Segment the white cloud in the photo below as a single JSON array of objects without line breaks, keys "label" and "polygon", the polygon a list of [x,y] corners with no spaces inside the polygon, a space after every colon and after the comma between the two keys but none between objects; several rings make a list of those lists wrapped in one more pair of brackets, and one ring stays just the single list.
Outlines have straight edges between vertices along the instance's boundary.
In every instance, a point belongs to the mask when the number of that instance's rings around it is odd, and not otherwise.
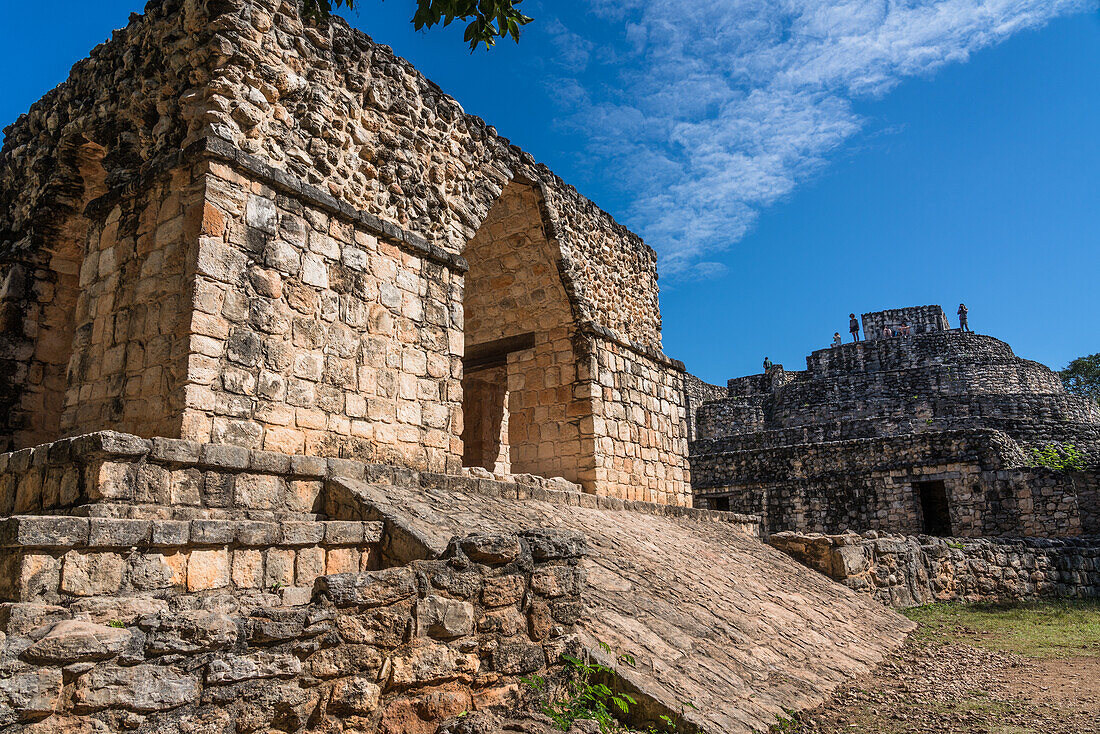
[{"label": "white cloud", "polygon": [[[589,153],[604,170],[642,172],[633,177],[616,177],[632,200],[625,217],[661,254],[663,273],[697,274],[716,271],[707,256],[732,245],[748,231],[760,210],[784,196],[825,162],[825,156],[861,130],[864,121],[851,108],[853,99],[887,93],[905,77],[926,74],[1060,15],[1096,8],[1097,0],[591,0],[592,13],[620,37],[597,45],[555,20],[550,25],[568,75],[560,88],[563,108],[591,142]],[[619,83],[606,84],[609,75]]]}]

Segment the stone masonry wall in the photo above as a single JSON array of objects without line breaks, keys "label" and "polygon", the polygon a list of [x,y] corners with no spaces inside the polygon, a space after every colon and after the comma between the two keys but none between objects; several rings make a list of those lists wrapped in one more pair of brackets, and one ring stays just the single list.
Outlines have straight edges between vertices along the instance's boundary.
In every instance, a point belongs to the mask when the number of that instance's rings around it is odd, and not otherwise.
[{"label": "stone masonry wall", "polygon": [[442,558],[384,570],[320,576],[308,605],[296,608],[242,605],[233,597],[180,596],[137,603],[103,597],[61,605],[26,602],[0,605],[4,669],[0,676],[0,725],[41,721],[56,731],[76,726],[170,734],[254,731],[297,731],[307,726],[333,732],[432,734],[443,719],[470,711],[514,706],[520,675],[548,671],[565,651],[576,655],[581,648],[574,629],[585,609],[580,597],[586,578],[578,563],[584,551],[583,537],[551,531],[476,536],[456,538]]},{"label": "stone masonry wall", "polygon": [[459,466],[461,346],[461,277],[426,253],[413,253],[377,236],[368,228],[242,176],[229,166],[213,163],[203,173],[207,194],[196,262],[192,349],[182,437],[281,452],[354,457],[440,471]]},{"label": "stone masonry wall", "polygon": [[682,386],[683,366],[655,356],[645,356],[612,340],[597,336],[593,339],[594,353],[586,361],[581,377],[590,376],[592,382],[581,389],[591,390],[594,406],[591,422],[586,418],[579,424],[582,436],[592,431],[596,442],[595,485],[597,493],[628,499],[691,506],[690,475],[687,464],[687,414]]},{"label": "stone masonry wall", "polygon": [[689,373],[685,373],[683,390],[685,395],[685,399],[688,418],[688,442],[696,440],[698,432],[696,424],[696,418],[698,409],[703,403],[724,398],[727,394],[727,388],[721,386],[708,383]]},{"label": "stone masonry wall", "polygon": [[916,483],[944,481],[953,534],[968,537],[1014,535],[1065,537],[1098,533],[1095,508],[1100,473],[1095,469],[1068,473],[1026,466],[1026,457],[1000,432],[966,430],[756,449],[735,445],[733,452],[720,451],[729,439],[718,439],[692,458],[693,487],[698,501],[710,507],[721,496],[733,512],[762,514],[768,531],[842,532],[850,529],[923,533],[924,521]]},{"label": "stone masonry wall", "polygon": [[1100,539],[1095,536],[1070,539],[979,539],[897,535],[872,532],[828,536],[785,532],[770,536],[768,543],[807,565],[858,591],[898,608],[945,601],[1015,601],[1049,597],[1100,598]]},{"label": "stone masonry wall", "polygon": [[660,319],[657,298],[655,255],[644,243],[481,120],[471,116],[405,61],[337,18],[321,28],[304,30],[293,6],[263,1],[236,0],[218,6],[221,13],[212,23],[218,34],[218,55],[210,70],[212,82],[206,89],[210,133],[310,183],[324,187],[354,207],[423,236],[457,254],[475,234],[507,183],[519,176],[541,187],[562,253],[562,269],[574,292],[579,314],[647,347],[660,348]]},{"label": "stone masonry wall", "polygon": [[[122,197],[107,196],[95,203],[101,213],[90,227],[80,270],[78,297],[74,314],[74,335],[67,367],[67,384],[59,428],[61,436],[85,433],[107,425],[142,436],[178,435],[184,406],[183,383],[187,372],[188,312],[193,296],[187,279],[202,194],[186,169],[176,169],[155,177],[139,194]],[[58,433],[39,436],[54,439]]]},{"label": "stone masonry wall", "polygon": [[903,324],[908,324],[912,334],[921,334],[934,333],[948,330],[950,326],[940,306],[930,305],[926,306],[900,308],[862,314],[863,338],[867,340],[881,339],[883,328],[889,326],[892,330]]}]

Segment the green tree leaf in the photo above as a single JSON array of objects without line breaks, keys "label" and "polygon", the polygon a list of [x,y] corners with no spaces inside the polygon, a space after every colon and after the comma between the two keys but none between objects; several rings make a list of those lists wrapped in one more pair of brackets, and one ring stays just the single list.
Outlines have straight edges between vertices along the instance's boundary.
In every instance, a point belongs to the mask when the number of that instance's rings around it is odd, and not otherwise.
[{"label": "green tree leaf", "polygon": [[[472,52],[482,45],[487,49],[495,45],[498,38],[511,38],[518,43],[520,36],[520,27],[534,20],[519,11],[517,7],[523,0],[417,0],[417,6],[411,21],[415,30],[427,29],[441,23],[445,27],[455,20],[469,21],[464,33],[464,38]],[[334,9],[345,8],[355,11],[359,6],[362,0],[300,0],[303,18],[310,23],[323,23]]]}]

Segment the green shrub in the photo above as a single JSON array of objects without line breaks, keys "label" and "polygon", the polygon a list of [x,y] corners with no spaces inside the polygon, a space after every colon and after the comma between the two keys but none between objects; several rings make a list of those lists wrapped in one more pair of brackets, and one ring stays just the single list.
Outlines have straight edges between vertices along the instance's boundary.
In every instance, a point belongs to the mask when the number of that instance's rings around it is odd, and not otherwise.
[{"label": "green shrub", "polygon": [[1072,444],[1058,444],[1052,443],[1039,448],[1031,448],[1032,457],[1036,465],[1063,472],[1080,471],[1086,467],[1084,457],[1078,449]]},{"label": "green shrub", "polygon": [[[632,696],[611,688],[620,675],[611,668],[587,659],[583,660],[563,653],[560,661],[564,664],[567,678],[564,689],[552,697],[541,709],[561,731],[568,731],[577,720],[584,719],[596,721],[602,734],[613,734],[629,731],[623,722],[637,702]],[[690,702],[680,702],[680,715],[676,717],[660,715],[663,730],[651,725],[646,729],[647,734],[675,734],[679,729],[679,721],[687,708],[696,709]],[[534,675],[521,678],[521,682],[539,694],[548,694],[548,682],[543,676]],[[619,663],[635,667],[635,658],[629,654],[621,654],[615,657]],[[601,641],[598,645],[609,655],[613,654],[611,648]]]}]

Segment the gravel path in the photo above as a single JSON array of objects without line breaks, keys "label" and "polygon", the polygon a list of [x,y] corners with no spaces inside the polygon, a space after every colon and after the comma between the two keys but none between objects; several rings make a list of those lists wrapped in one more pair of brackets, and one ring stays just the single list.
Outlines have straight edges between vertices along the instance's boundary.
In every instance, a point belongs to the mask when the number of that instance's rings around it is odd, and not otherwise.
[{"label": "gravel path", "polygon": [[828,703],[772,728],[772,732],[797,732],[801,734],[843,732],[865,732],[879,734],[925,733],[1052,734],[1086,734],[1100,732],[1100,657],[1082,657],[1059,659],[1037,659],[978,647],[967,643],[964,638],[982,633],[966,632],[959,634],[963,641],[946,643],[913,639],[884,662],[872,677],[841,688]]}]

